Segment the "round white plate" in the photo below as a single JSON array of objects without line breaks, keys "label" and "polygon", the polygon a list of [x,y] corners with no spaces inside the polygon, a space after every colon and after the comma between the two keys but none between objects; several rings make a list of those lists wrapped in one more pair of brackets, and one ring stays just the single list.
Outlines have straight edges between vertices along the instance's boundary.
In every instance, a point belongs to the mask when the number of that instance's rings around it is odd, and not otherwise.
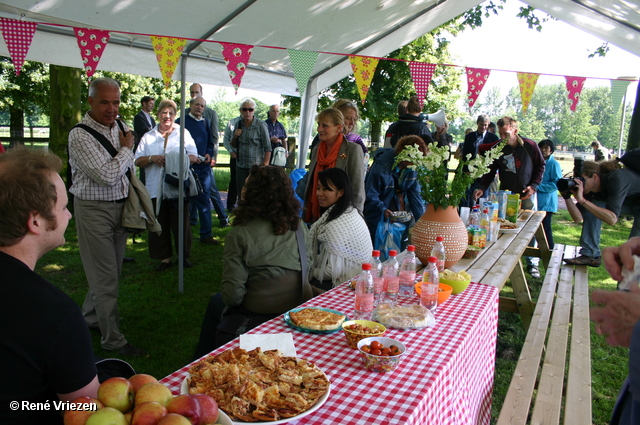
[{"label": "round white plate", "polygon": [[[308,410],[294,417],[276,421],[267,421],[247,422],[241,421],[237,422],[231,421],[229,417],[219,408],[220,413],[217,424],[226,425],[243,425],[252,424],[263,425],[274,424],[272,425],[280,424],[284,424],[304,417],[311,414],[320,408],[327,400],[329,396],[331,388],[331,383],[329,386],[325,394],[319,398],[317,402]],[[188,379],[190,375],[188,372],[182,383],[180,394],[188,394]]]}]

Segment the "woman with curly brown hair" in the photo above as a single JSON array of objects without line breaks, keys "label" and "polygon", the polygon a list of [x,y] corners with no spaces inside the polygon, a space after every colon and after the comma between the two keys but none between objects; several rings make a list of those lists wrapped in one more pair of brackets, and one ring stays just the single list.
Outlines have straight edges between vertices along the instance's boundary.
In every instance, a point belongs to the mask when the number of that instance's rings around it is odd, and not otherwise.
[{"label": "woman with curly brown hair", "polygon": [[[234,315],[254,318],[246,330],[283,313],[311,298],[311,289],[308,282],[304,282],[296,232],[301,232],[305,246],[303,252],[307,253],[309,240],[307,227],[302,224],[299,216],[300,205],[293,195],[293,190],[289,179],[281,167],[253,165],[242,189],[239,205],[234,211],[235,215],[231,222],[232,228],[225,239],[221,292],[211,298],[203,322],[200,339],[195,357],[200,357],[226,342],[221,340],[218,328],[224,317]],[[307,264],[311,264],[307,254]]]}]

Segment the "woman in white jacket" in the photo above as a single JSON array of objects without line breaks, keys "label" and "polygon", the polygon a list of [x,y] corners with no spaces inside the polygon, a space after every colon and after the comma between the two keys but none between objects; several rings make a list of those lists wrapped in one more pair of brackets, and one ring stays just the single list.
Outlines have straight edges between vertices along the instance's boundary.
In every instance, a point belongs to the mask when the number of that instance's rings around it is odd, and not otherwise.
[{"label": "woman in white jacket", "polygon": [[314,223],[311,228],[312,252],[312,266],[310,274],[310,279],[315,293],[321,293],[355,276],[360,272],[362,263],[369,261],[373,249],[369,232],[364,219],[352,203],[353,194],[349,178],[344,170],[337,168],[331,168],[318,173],[318,184],[316,191],[322,214],[319,220]]}]

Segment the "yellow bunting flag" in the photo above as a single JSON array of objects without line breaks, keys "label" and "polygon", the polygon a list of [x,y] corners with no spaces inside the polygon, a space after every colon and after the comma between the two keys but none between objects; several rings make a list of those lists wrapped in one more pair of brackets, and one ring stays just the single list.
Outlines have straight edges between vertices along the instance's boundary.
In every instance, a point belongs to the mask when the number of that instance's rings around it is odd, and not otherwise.
[{"label": "yellow bunting flag", "polygon": [[158,64],[166,87],[169,87],[174,72],[179,60],[181,54],[186,44],[186,40],[187,39],[157,36],[151,36],[152,43]]},{"label": "yellow bunting flag", "polygon": [[522,103],[523,113],[526,113],[532,97],[535,86],[536,86],[537,80],[540,74],[532,73],[522,73],[518,72],[517,76],[522,99]]},{"label": "yellow bunting flag", "polygon": [[349,56],[356,83],[361,99],[363,105],[370,87],[370,84],[380,58],[371,57],[353,56]]}]

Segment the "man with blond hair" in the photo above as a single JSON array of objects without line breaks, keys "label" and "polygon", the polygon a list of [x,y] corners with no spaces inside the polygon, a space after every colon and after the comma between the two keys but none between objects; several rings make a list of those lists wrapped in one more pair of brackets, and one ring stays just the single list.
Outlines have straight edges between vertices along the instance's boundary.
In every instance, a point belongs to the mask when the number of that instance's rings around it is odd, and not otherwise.
[{"label": "man with blond hair", "polygon": [[68,200],[65,185],[59,175],[62,163],[58,157],[44,150],[34,150],[17,147],[0,156],[0,187],[6,188],[0,192],[0,269],[2,273],[3,302],[0,311],[0,368],[4,377],[0,380],[0,423],[62,423],[61,412],[55,409],[10,409],[11,402],[28,403],[52,403],[57,400],[70,402],[81,396],[96,397],[99,386],[90,335],[79,307],[63,292],[34,272],[37,261],[46,253],[65,244],[64,234],[71,216],[67,206]]}]

